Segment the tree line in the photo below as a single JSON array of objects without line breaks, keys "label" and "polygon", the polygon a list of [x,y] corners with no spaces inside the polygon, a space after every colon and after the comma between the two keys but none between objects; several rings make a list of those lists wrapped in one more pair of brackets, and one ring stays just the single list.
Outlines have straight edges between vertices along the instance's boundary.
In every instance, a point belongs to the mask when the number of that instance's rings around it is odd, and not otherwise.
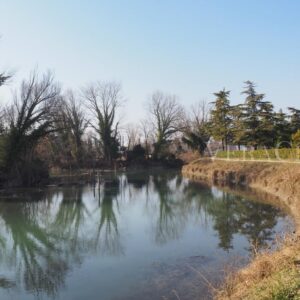
[{"label": "tree line", "polygon": [[211,112],[211,117],[209,126],[211,134],[217,140],[222,142],[223,151],[227,149],[228,145],[237,145],[239,149],[242,145],[258,149],[258,148],[291,147],[293,142],[299,143],[299,132],[297,132],[300,128],[300,110],[293,107],[288,107],[288,114],[280,110],[276,112],[272,103],[265,100],[265,94],[256,92],[254,83],[246,80],[244,89],[241,94],[246,96],[243,103],[236,105],[231,105],[229,100],[230,92],[224,89],[219,92],[214,94],[216,99],[213,103],[214,106]]},{"label": "tree line", "polygon": [[[242,104],[230,105],[230,92],[224,89],[214,94],[215,100],[209,103],[200,102],[188,110],[181,105],[177,96],[159,91],[154,92],[149,99],[147,109],[148,117],[137,124],[124,125],[120,123],[119,111],[125,100],[120,83],[99,81],[90,84],[76,92],[69,90],[64,92],[51,73],[39,74],[35,71],[21,83],[8,105],[2,106],[0,117],[0,183],[30,185],[48,176],[48,170],[54,168],[67,169],[111,167],[117,159],[125,156],[127,160],[150,159],[154,161],[170,159],[187,147],[204,155],[208,142],[213,140],[219,141],[225,151],[230,145],[251,147],[255,149],[262,147],[290,147],[291,143],[300,141],[300,110],[292,107],[288,108],[288,114],[281,111],[276,112],[271,102],[265,100],[265,95],[256,92],[255,85],[249,81],[245,82],[245,88],[242,94],[246,97]],[[0,76],[0,86],[4,85],[11,77],[3,73]]]}]

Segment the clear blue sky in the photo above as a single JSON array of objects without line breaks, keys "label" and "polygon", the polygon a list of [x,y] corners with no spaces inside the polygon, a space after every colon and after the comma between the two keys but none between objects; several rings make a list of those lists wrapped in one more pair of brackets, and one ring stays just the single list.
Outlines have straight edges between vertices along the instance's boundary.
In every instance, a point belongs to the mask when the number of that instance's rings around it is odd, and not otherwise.
[{"label": "clear blue sky", "polygon": [[114,80],[121,81],[124,93],[128,100],[126,109],[127,119],[133,121],[142,117],[146,100],[153,90],[160,89],[167,92],[178,94],[182,103],[188,106],[200,99],[213,100],[212,93],[224,87],[232,91],[232,102],[236,103],[244,99],[240,94],[245,80],[252,80],[257,83],[259,92],[267,93],[267,98],[275,103],[276,107],[296,106],[300,107],[300,96],[297,89],[300,82],[300,1],[294,0],[219,1],[139,0],[82,1],[76,0],[43,0],[0,0],[0,68],[16,71],[16,75],[9,88],[13,88],[18,81],[38,64],[39,70],[55,70],[56,78],[62,82],[64,88],[76,88],[94,80]]}]

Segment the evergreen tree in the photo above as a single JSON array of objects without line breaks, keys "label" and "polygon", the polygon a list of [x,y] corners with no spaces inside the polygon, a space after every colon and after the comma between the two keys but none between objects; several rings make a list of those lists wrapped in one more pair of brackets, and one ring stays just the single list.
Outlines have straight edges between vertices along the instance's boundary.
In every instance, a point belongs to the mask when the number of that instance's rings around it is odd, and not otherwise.
[{"label": "evergreen tree", "polygon": [[259,145],[269,148],[273,147],[276,143],[276,138],[274,132],[275,127],[274,126],[274,116],[273,105],[269,102],[264,102],[262,101],[260,106],[259,117],[260,122],[259,129],[259,139],[258,141]]},{"label": "evergreen tree", "polygon": [[216,93],[213,94],[217,97],[214,103],[213,101],[214,107],[211,112],[211,122],[213,125],[211,128],[211,133],[214,139],[222,141],[222,146],[223,150],[227,149],[227,146],[230,141],[231,133],[231,124],[232,120],[230,114],[231,111],[229,98],[230,92],[224,89]]},{"label": "evergreen tree", "polygon": [[244,124],[245,130],[245,139],[246,145],[254,147],[254,149],[257,149],[261,141],[262,132],[262,124],[261,120],[262,106],[265,102],[263,101],[265,94],[257,94],[255,90],[255,86],[253,82],[249,81],[244,82],[246,85],[245,90],[241,93],[246,95],[245,104]]},{"label": "evergreen tree", "polygon": [[240,148],[241,145],[244,144],[245,135],[245,131],[243,119],[244,113],[244,109],[243,105],[239,104],[240,105],[231,106],[230,112],[232,120],[232,130],[231,128],[232,134],[232,142]]},{"label": "evergreen tree", "polygon": [[290,125],[287,119],[287,115],[281,110],[277,113],[275,113],[274,118],[274,129],[275,145],[273,146],[280,147],[285,147],[289,146],[290,141],[291,137],[291,129],[289,125]]},{"label": "evergreen tree", "polygon": [[290,112],[290,125],[291,133],[296,133],[300,128],[300,110],[292,107],[289,107],[288,109]]},{"label": "evergreen tree", "polygon": [[185,132],[183,138],[182,136],[182,141],[190,147],[191,149],[196,150],[198,151],[201,156],[205,154],[204,153],[207,147],[207,143],[209,139],[210,135],[209,137],[208,130],[204,127],[196,131],[188,130]]}]

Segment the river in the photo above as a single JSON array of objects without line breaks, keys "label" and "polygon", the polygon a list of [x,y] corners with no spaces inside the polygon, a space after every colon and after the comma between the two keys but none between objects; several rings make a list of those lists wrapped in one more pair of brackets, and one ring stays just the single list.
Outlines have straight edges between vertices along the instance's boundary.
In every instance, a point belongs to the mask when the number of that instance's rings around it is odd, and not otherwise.
[{"label": "river", "polygon": [[271,246],[275,235],[287,230],[291,220],[282,210],[258,199],[254,201],[243,194],[227,192],[219,188],[195,182],[183,177],[178,172],[157,171],[153,172],[108,173],[100,178],[96,183],[79,186],[18,189],[11,193],[1,192],[0,209],[0,299],[65,299],[138,300],[163,299],[174,300],[211,299],[211,292],[223,278],[227,271],[245,264],[250,258],[253,244],[259,248]]}]

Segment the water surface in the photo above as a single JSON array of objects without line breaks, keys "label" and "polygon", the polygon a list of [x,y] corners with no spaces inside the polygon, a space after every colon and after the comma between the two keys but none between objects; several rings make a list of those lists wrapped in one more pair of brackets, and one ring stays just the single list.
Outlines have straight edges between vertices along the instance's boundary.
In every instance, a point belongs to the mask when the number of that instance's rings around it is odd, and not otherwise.
[{"label": "water surface", "polygon": [[0,299],[99,299],[103,300],[134,299],[205,299],[210,297],[207,281],[214,284],[222,278],[225,266],[230,262],[244,263],[243,259],[249,258],[252,243],[261,246],[269,245],[275,234],[282,231],[289,222],[289,218],[276,207],[257,201],[251,201],[244,197],[225,192],[215,187],[209,187],[181,177],[178,173],[170,172],[143,173],[139,172],[127,174],[111,174],[103,175],[99,184],[85,185],[78,187],[52,187],[41,189],[19,190],[10,195],[2,194],[0,204]]}]

